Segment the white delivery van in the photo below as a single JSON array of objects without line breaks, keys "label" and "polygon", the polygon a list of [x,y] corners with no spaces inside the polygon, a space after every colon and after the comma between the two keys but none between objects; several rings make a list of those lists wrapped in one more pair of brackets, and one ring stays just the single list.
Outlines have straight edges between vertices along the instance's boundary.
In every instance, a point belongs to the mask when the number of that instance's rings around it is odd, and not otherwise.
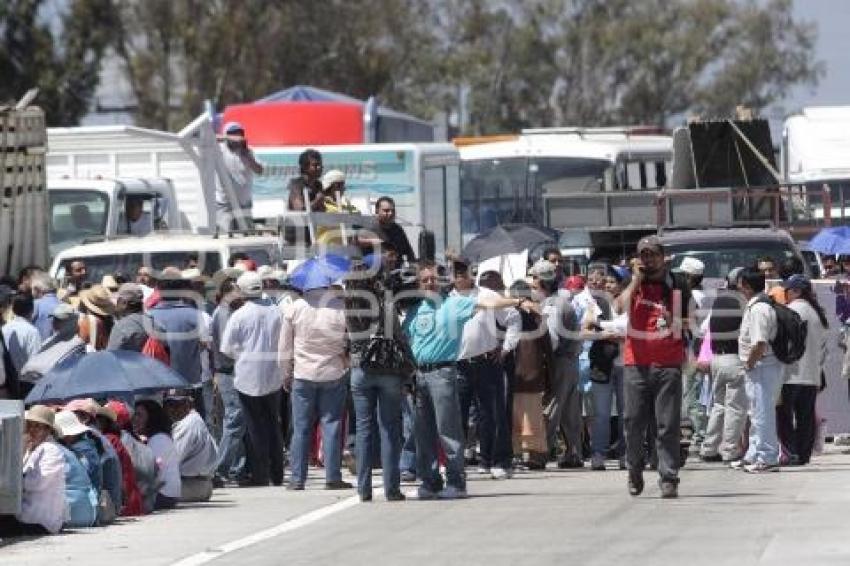
[{"label": "white delivery van", "polygon": [[170,180],[163,179],[124,178],[105,179],[60,178],[48,180],[48,236],[51,258],[63,250],[90,241],[102,240],[119,235],[129,235],[131,231],[126,214],[126,204],[129,199],[139,199],[142,204],[142,214],[149,217],[151,230],[179,229],[185,223],[179,212],[174,188]]},{"label": "white delivery van", "polygon": [[57,280],[64,283],[71,261],[80,260],[85,262],[89,281],[100,282],[104,275],[120,273],[133,280],[139,268],[143,266],[158,270],[173,266],[183,270],[191,259],[204,275],[211,276],[221,269],[227,267],[232,256],[237,253],[245,255],[259,266],[283,267],[284,263],[279,235],[242,235],[237,233],[220,236],[188,234],[161,233],[142,237],[126,237],[72,247],[60,252],[53,261],[50,273]]},{"label": "white delivery van", "polygon": [[[441,255],[446,248],[460,249],[459,153],[455,145],[444,143],[382,143],[358,145],[314,146],[322,154],[324,171],[339,169],[346,174],[347,197],[365,215],[373,215],[375,202],[382,196],[390,196],[395,200],[397,220],[404,228],[412,246],[416,250],[420,232],[425,229],[433,232],[437,254]],[[254,147],[257,158],[265,168],[264,175],[254,177],[253,192],[253,215],[255,220],[275,224],[278,218],[286,215],[287,187],[289,180],[300,175],[298,157],[306,147],[281,147]]]}]

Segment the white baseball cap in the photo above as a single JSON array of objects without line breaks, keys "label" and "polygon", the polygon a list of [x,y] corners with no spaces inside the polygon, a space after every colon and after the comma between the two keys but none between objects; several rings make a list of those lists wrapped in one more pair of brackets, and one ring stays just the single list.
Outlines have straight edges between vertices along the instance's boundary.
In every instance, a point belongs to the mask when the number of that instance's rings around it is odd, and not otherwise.
[{"label": "white baseball cap", "polygon": [[245,296],[254,297],[261,295],[263,290],[262,277],[255,271],[247,271],[237,278],[236,285]]},{"label": "white baseball cap", "polygon": [[705,266],[701,260],[693,257],[685,257],[679,266],[679,270],[689,275],[696,276],[703,275]]}]

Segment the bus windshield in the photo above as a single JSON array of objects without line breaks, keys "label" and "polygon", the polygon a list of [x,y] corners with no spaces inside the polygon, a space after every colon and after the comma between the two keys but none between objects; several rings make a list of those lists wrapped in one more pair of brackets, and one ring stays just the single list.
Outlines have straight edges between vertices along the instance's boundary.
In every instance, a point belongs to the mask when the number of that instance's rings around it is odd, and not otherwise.
[{"label": "bus windshield", "polygon": [[597,192],[604,191],[606,172],[613,167],[611,162],[603,159],[560,157],[511,157],[467,160],[461,162],[461,179],[462,231],[465,239],[500,224],[513,223],[543,224],[543,194],[551,194]]},{"label": "bus windshield", "polygon": [[109,196],[96,190],[80,190],[48,191],[49,209],[49,240],[51,255],[54,255],[63,249],[82,243],[86,238],[104,235],[108,218],[109,204]]}]

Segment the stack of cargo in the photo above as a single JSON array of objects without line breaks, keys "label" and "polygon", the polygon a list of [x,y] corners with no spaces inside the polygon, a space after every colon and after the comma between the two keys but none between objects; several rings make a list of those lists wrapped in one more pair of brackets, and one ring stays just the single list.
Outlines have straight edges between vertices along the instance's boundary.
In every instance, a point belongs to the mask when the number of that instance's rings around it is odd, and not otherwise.
[{"label": "stack of cargo", "polygon": [[22,472],[24,416],[23,403],[19,401],[7,400],[0,400],[0,514],[14,514],[20,511],[22,486]]},{"label": "stack of cargo", "polygon": [[24,108],[0,107],[0,274],[17,275],[18,270],[28,265],[48,265],[48,206],[45,169],[46,133],[44,112],[39,108],[30,106]]}]

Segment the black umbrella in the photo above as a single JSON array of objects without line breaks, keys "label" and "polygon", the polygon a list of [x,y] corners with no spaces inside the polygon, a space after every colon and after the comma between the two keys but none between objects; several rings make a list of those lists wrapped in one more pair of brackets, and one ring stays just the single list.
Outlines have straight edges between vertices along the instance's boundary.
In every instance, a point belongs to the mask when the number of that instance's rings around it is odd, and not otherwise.
[{"label": "black umbrella", "polygon": [[94,397],[104,398],[115,397],[131,397],[136,394],[149,393],[170,389],[181,389],[191,387],[190,383],[173,369],[152,358],[136,352],[120,351],[101,351],[67,359],[46,373],[36,384],[25,400],[26,404],[43,403],[61,403],[75,398]]},{"label": "black umbrella", "polygon": [[538,226],[519,224],[508,224],[497,226],[488,231],[477,236],[464,247],[462,254],[464,258],[474,262],[480,262],[489,258],[507,254],[519,253],[527,249],[530,250],[548,244],[556,245],[559,235],[557,231],[552,229]]}]

